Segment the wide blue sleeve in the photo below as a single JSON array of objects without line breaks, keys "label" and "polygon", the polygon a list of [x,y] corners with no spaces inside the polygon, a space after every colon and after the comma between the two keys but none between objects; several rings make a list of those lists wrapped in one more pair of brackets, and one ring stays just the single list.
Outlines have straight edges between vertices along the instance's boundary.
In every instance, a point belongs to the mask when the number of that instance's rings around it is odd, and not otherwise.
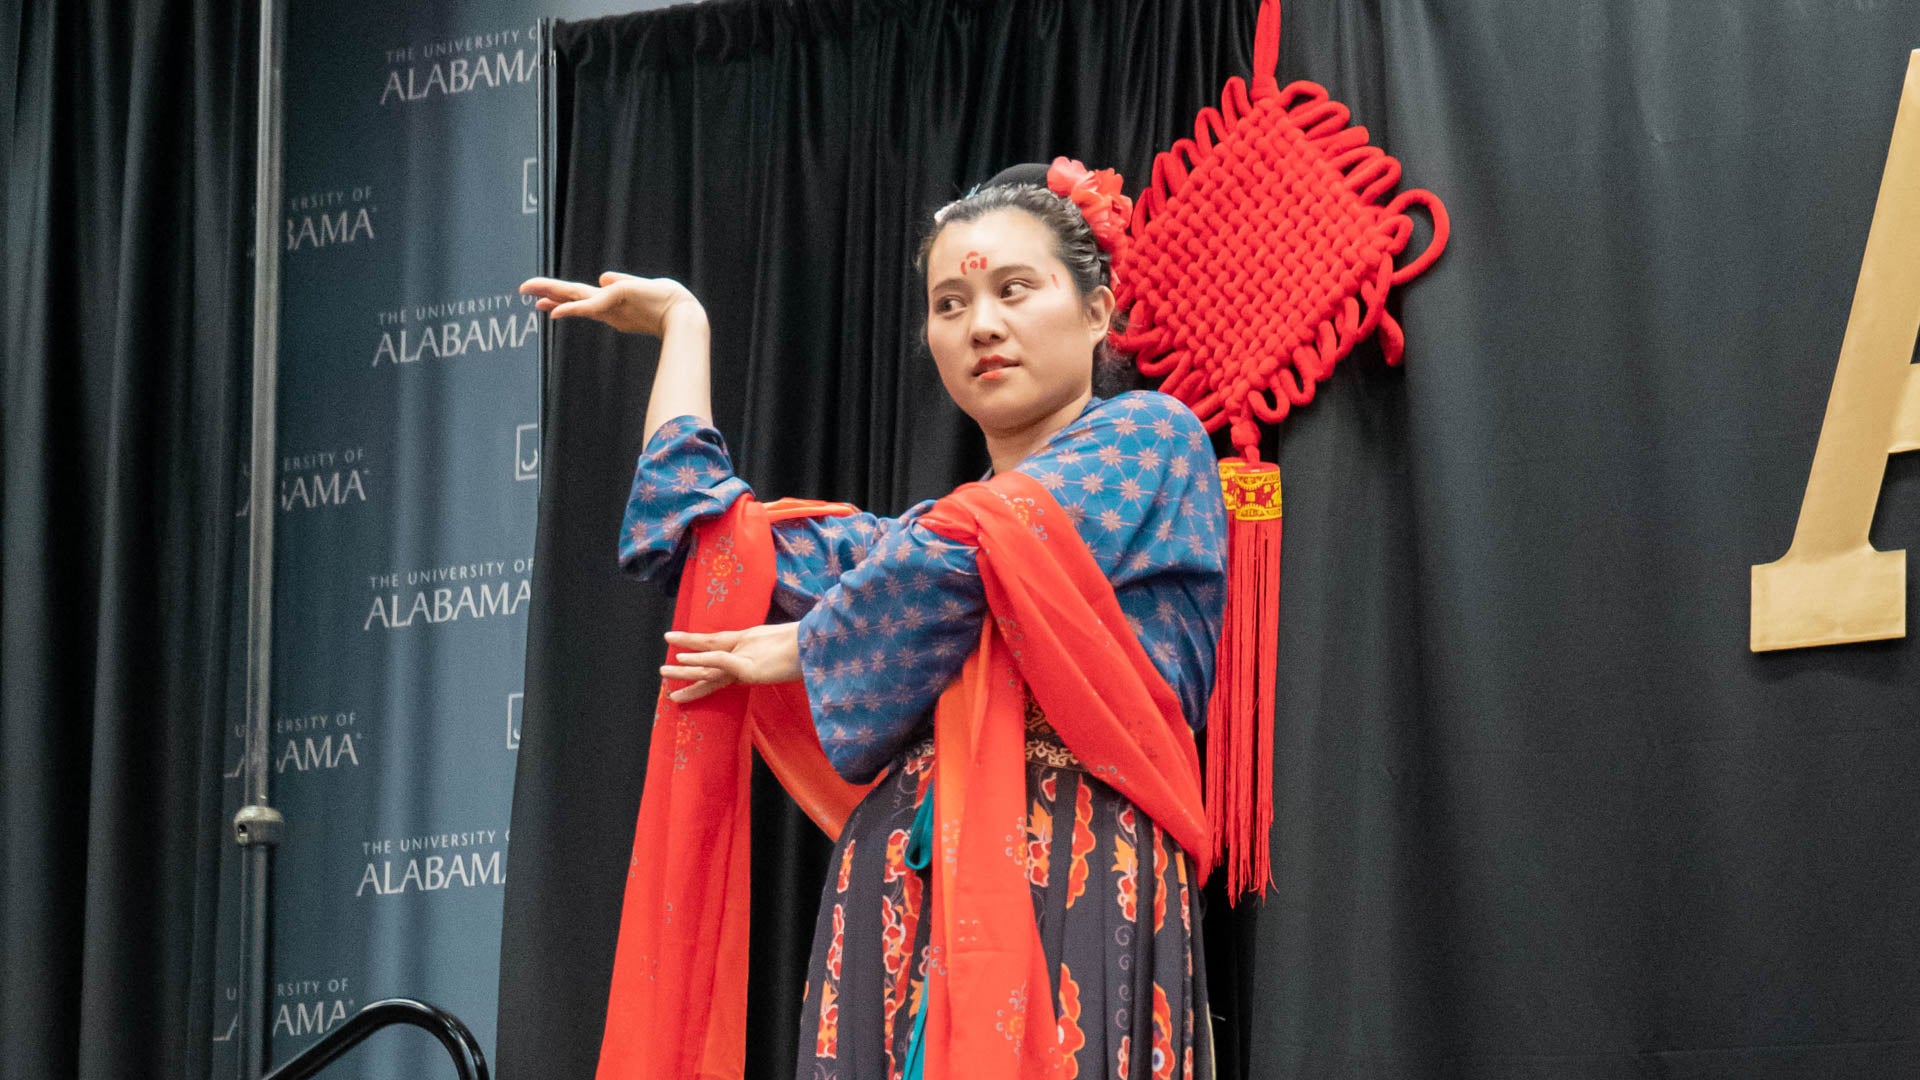
[{"label": "wide blue sleeve", "polygon": [[849,570],[863,561],[887,535],[900,527],[900,521],[862,512],[851,516],[794,518],[774,524],[777,580],[774,599],[776,606],[796,619],[815,606],[822,596]]},{"label": "wide blue sleeve", "polygon": [[[675,589],[689,549],[690,529],[699,521],[722,514],[738,498],[752,489],[734,473],[724,440],[717,430],[688,415],[665,422],[650,438],[638,461],[621,529],[619,563],[625,573]],[[791,519],[774,524],[777,581],[774,606],[794,617],[807,610],[844,571],[864,558],[874,541],[896,523],[864,512],[836,518]]]},{"label": "wide blue sleeve", "polygon": [[916,508],[883,533],[863,561],[846,572],[799,622],[799,648],[802,672],[823,749],[834,768],[849,781],[865,782],[896,756],[925,725],[928,712],[976,646],[986,606],[974,548],[945,539],[913,521],[931,502]]},{"label": "wide blue sleeve", "polygon": [[1116,590],[1116,595],[1132,629],[1158,671],[1179,697],[1186,722],[1197,731],[1205,725],[1209,699],[1216,674],[1216,652],[1224,606],[1223,582],[1208,575],[1171,572]]},{"label": "wide blue sleeve", "polygon": [[[1224,508],[1210,443],[1200,423],[1184,405],[1165,395],[1141,392],[1091,404],[1082,415],[1017,467],[1052,492],[1109,580],[1138,640],[1177,694],[1190,725],[1204,725],[1224,602]],[[837,770],[849,780],[868,780],[924,729],[928,712],[976,644],[986,607],[974,548],[947,540],[914,523],[927,503],[884,528],[865,560],[846,572],[799,625],[801,665],[823,747]]]},{"label": "wide blue sleeve", "polygon": [[734,474],[724,441],[716,430],[689,416],[667,420],[648,441],[638,461],[623,520],[619,548],[619,565],[626,574],[675,587],[689,548],[690,529],[698,521],[721,514],[739,497],[750,492],[748,485]]}]

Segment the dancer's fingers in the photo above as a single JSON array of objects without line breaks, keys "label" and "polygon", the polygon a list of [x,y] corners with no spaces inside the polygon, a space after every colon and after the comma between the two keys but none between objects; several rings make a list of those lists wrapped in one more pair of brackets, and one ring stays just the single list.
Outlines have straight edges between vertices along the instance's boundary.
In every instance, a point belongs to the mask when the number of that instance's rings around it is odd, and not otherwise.
[{"label": "dancer's fingers", "polygon": [[746,660],[730,652],[722,651],[681,653],[676,659],[680,665],[709,668],[725,673],[730,678],[741,677],[748,665]]},{"label": "dancer's fingers", "polygon": [[727,674],[720,669],[711,667],[678,665],[663,665],[659,670],[663,678],[687,682],[698,682],[717,678]]},{"label": "dancer's fingers", "polygon": [[585,284],[547,277],[533,277],[521,284],[518,291],[523,294],[545,297],[561,302],[584,299],[599,291]]},{"label": "dancer's fingers", "polygon": [[685,703],[698,700],[735,682],[731,677],[720,679],[704,681],[673,692],[668,695],[670,699],[678,703]]},{"label": "dancer's fingers", "polygon": [[612,301],[605,292],[597,292],[584,299],[571,301],[557,305],[549,312],[550,318],[584,317],[599,318],[610,308]]},{"label": "dancer's fingers", "polygon": [[668,644],[685,651],[730,651],[740,639],[740,631],[727,631],[703,634],[680,631],[668,631],[664,636]]}]

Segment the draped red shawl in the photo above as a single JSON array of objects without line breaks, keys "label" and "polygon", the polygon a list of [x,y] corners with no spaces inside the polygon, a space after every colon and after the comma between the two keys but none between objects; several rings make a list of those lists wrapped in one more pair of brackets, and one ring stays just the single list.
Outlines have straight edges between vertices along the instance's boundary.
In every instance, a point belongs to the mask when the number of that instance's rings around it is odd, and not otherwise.
[{"label": "draped red shawl", "polygon": [[[1025,683],[1061,738],[1093,775],[1133,802],[1182,845],[1204,880],[1210,847],[1194,741],[1175,696],[1130,630],[1111,587],[1064,510],[1036,480],[1012,471],[956,490],[921,517],[919,524],[948,539],[975,547],[989,611],[978,648],[936,705],[934,779],[936,820],[925,1053],[926,1080],[985,1075],[1035,1080],[1061,1074],[1056,1018],[1026,875]],[[737,1080],[743,1075],[749,892],[749,745],[756,746],[790,794],[833,837],[866,789],[836,776],[818,743],[802,686],[796,683],[729,687],[685,706],[659,697],[616,954],[597,1080]],[[775,582],[771,522],[789,516],[850,513],[843,505],[787,501],[763,506],[746,497],[700,527],[680,587],[674,627],[699,634],[763,622]]]}]

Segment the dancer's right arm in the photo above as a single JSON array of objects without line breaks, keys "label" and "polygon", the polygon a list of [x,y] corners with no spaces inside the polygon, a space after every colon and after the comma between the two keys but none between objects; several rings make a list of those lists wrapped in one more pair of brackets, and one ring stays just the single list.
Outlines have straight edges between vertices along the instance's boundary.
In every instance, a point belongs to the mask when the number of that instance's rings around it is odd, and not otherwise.
[{"label": "dancer's right arm", "polygon": [[537,276],[521,284],[519,292],[536,297],[536,308],[556,319],[584,316],[623,332],[644,334],[661,339],[660,357],[644,422],[644,433],[648,441],[667,420],[690,415],[706,426],[712,426],[710,382],[710,329],[705,309],[685,286],[668,278],[643,278],[610,270],[600,275],[597,286]]},{"label": "dancer's right arm", "polygon": [[[676,281],[609,272],[600,275],[598,286],[547,278],[530,278],[519,291],[536,297],[536,308],[554,318],[586,317],[622,331],[661,338],[661,351],[644,422],[645,438],[623,522],[619,551],[620,565],[628,574],[674,587],[686,554],[686,538],[693,523],[721,513],[750,488],[734,474],[723,438],[713,426],[710,387],[710,334],[706,311],[690,291]],[[864,559],[868,550],[895,522],[862,513],[847,518],[793,519],[775,524],[778,607],[796,617],[808,609],[844,570]]]}]

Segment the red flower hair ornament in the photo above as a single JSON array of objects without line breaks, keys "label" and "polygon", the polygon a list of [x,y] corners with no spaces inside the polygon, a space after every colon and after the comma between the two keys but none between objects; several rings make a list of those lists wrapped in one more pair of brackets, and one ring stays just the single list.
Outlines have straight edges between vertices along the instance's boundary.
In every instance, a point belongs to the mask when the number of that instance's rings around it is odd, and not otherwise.
[{"label": "red flower hair ornament", "polygon": [[1082,162],[1062,156],[1054,159],[1047,172],[1047,186],[1053,193],[1074,203],[1090,226],[1100,250],[1111,255],[1127,234],[1132,219],[1133,201],[1122,192],[1123,178],[1113,169],[1089,170]]}]

